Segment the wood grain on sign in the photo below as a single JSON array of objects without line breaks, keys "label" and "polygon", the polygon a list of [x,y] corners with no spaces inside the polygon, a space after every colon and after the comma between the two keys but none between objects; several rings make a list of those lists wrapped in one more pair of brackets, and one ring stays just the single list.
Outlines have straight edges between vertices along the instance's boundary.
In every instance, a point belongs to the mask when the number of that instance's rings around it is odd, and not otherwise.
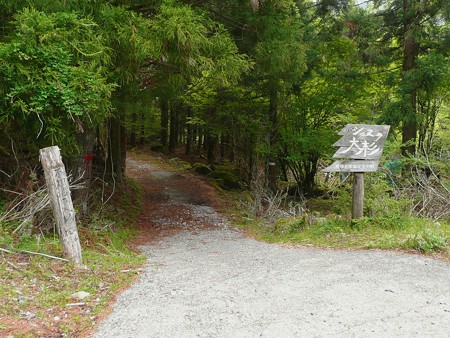
[{"label": "wood grain on sign", "polygon": [[375,160],[380,159],[383,151],[383,147],[389,131],[390,126],[382,125],[371,125],[351,124],[343,128],[339,134],[343,135],[341,139],[337,141],[334,145],[340,147],[334,155],[333,158],[365,159],[368,160]]},{"label": "wood grain on sign", "polygon": [[362,128],[372,129],[383,132],[383,133],[387,135],[389,131],[390,127],[389,125],[376,125],[356,124],[347,124],[339,133],[338,131],[338,135],[342,135],[353,134],[357,132]]},{"label": "wood grain on sign", "polygon": [[376,172],[378,167],[379,161],[377,160],[343,160],[341,161],[336,161],[321,171],[325,172]]},{"label": "wood grain on sign", "polygon": [[[365,140],[370,143],[384,144],[385,141],[388,135],[389,126],[368,126],[366,127],[362,127],[357,130],[353,133],[349,133],[345,134],[336,142],[332,145],[338,147],[347,146],[351,145],[351,142],[357,140],[355,141],[361,142]],[[387,131],[386,128],[376,128],[378,127],[387,127]]]},{"label": "wood grain on sign", "polygon": [[333,156],[333,158],[362,159],[360,160],[379,160],[383,152],[383,148],[375,145],[372,146],[364,144],[360,148],[354,147],[341,147]]}]

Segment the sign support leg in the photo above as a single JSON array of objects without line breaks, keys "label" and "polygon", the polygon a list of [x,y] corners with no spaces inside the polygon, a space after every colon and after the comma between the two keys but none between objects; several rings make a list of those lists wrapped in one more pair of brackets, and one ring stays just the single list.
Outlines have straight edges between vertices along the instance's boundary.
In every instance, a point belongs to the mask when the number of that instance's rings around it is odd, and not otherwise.
[{"label": "sign support leg", "polygon": [[363,217],[364,195],[364,174],[360,172],[356,172],[354,173],[353,182],[353,198],[352,215],[352,219],[358,219]]}]

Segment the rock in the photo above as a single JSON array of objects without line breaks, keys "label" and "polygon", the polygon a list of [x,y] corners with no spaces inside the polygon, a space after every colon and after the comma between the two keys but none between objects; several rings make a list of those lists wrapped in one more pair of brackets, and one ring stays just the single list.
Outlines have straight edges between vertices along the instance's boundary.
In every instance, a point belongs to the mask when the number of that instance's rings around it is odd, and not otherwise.
[{"label": "rock", "polygon": [[240,187],[239,180],[233,173],[226,171],[212,171],[208,176],[214,179],[219,185],[222,189],[230,190],[233,189],[239,189]]},{"label": "rock", "polygon": [[205,176],[211,173],[212,171],[212,170],[208,165],[201,163],[196,163],[192,165],[192,170],[202,175],[206,175]]},{"label": "rock", "polygon": [[71,295],[72,298],[82,300],[90,296],[91,295],[87,292],[82,291],[78,292],[77,292]]},{"label": "rock", "polygon": [[21,313],[22,317],[27,318],[25,319],[29,320],[33,318],[36,317],[36,314],[32,312],[28,311],[24,312],[26,311],[21,311]]}]

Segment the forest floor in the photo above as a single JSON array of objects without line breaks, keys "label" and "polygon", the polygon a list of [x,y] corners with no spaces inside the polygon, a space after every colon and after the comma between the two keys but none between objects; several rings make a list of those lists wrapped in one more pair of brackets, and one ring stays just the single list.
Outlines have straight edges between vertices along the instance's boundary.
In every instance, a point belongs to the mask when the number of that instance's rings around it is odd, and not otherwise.
[{"label": "forest floor", "polygon": [[134,285],[119,296],[110,314],[100,325],[94,337],[241,337],[384,336],[419,336],[448,337],[450,328],[450,263],[416,255],[375,250],[331,250],[263,243],[232,227],[220,211],[227,206],[218,198],[214,189],[200,178],[191,174],[171,172],[156,163],[157,159],[139,155],[128,159],[128,172],[143,188],[143,209],[139,222],[139,235],[136,239],[136,244],[148,258],[147,264]]}]

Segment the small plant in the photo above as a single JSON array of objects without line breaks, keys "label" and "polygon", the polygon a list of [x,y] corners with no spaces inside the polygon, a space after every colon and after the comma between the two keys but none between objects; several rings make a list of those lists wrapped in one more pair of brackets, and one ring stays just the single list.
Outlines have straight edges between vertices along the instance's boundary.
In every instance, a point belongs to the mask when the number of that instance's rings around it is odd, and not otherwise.
[{"label": "small plant", "polygon": [[295,217],[281,218],[275,223],[274,230],[275,233],[284,234],[290,234],[297,233],[303,229],[308,226],[308,222],[307,215],[305,214],[301,217]]},{"label": "small plant", "polygon": [[407,249],[411,248],[425,253],[433,251],[441,251],[446,248],[449,237],[439,230],[425,229],[419,233],[409,236],[404,242],[402,246],[403,248]]},{"label": "small plant", "polygon": [[346,220],[326,220],[326,221],[318,224],[314,227],[314,231],[316,235],[321,235],[321,236],[329,234],[337,233],[341,233],[346,231],[350,231],[350,222]]}]

